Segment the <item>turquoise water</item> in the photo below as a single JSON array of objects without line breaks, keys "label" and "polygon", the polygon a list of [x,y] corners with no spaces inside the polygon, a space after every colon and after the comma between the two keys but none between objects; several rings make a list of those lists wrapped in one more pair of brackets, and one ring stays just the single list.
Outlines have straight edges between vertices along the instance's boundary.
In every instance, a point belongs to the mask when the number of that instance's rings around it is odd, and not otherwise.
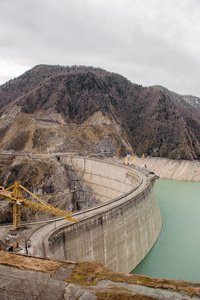
[{"label": "turquoise water", "polygon": [[200,182],[187,182],[170,180],[158,179],[154,187],[154,191],[161,211],[163,224],[160,235],[156,243],[152,249],[142,262],[131,272],[134,274],[144,275],[156,278],[164,278],[178,280],[184,280],[196,282],[200,282]]}]

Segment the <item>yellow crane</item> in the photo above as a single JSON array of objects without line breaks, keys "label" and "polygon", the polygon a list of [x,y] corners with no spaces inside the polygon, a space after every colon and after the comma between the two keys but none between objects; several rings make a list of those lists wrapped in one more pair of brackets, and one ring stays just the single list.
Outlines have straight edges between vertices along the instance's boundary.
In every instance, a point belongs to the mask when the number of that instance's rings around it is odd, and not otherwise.
[{"label": "yellow crane", "polygon": [[[13,229],[15,230],[19,228],[20,228],[20,215],[21,211],[24,207],[28,207],[32,209],[38,210],[56,215],[64,218],[68,221],[76,223],[77,221],[76,219],[72,217],[72,213],[70,212],[55,208],[38,197],[32,193],[20,184],[20,182],[16,182],[11,186],[5,189],[1,186],[0,192],[0,196],[1,198],[10,200],[13,204]],[[23,197],[21,193],[22,191],[26,192],[34,198],[39,201],[39,203],[34,201],[29,200]]]},{"label": "yellow crane", "polygon": [[135,161],[135,157],[131,156],[132,155],[127,155],[125,158],[125,165],[129,165],[129,162],[131,159],[132,163],[130,164],[134,165]]}]

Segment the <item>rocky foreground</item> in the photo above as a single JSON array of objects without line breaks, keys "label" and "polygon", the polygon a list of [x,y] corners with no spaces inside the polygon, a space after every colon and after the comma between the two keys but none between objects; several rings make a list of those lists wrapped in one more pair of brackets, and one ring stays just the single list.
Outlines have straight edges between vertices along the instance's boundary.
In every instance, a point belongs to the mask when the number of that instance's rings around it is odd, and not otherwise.
[{"label": "rocky foreground", "polygon": [[183,281],[177,281],[162,279],[153,279],[145,276],[135,275],[127,275],[120,273],[116,273],[104,267],[99,262],[65,262],[48,260],[13,254],[6,252],[0,251],[0,299],[44,299],[53,300],[58,299],[73,300],[77,299],[81,300],[110,299],[160,299],[199,299],[200,295],[200,284]]}]

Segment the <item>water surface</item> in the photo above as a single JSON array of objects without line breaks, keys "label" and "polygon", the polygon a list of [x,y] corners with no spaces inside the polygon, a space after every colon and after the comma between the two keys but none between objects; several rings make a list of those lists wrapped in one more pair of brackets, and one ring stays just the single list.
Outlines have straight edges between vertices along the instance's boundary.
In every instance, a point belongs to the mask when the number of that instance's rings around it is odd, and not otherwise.
[{"label": "water surface", "polygon": [[200,182],[190,182],[170,180],[158,179],[154,187],[154,191],[161,211],[163,224],[160,235],[156,243],[152,249],[142,262],[131,272],[134,274],[138,274],[145,275],[156,278],[164,278],[178,280],[184,280],[196,282],[200,282]]}]

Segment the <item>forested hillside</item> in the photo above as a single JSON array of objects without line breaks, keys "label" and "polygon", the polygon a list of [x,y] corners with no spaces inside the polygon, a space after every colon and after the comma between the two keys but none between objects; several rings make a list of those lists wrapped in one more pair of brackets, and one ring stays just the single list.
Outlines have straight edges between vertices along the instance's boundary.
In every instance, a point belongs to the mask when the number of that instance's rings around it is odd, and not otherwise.
[{"label": "forested hillside", "polygon": [[[118,149],[117,154],[125,155],[131,151],[139,155],[145,154],[151,156],[166,157],[175,159],[200,159],[200,99],[188,101],[187,97],[173,93],[164,88],[158,86],[145,88],[140,85],[132,83],[122,76],[100,69],[89,67],[68,67],[39,65],[23,74],[23,75],[0,86],[0,104],[1,112],[0,134],[1,138],[0,149],[20,151],[24,150],[31,151],[50,151],[48,140],[54,136],[58,137],[58,125],[67,126],[79,126],[78,142],[74,139],[73,150],[78,145],[80,151],[85,148],[87,141],[86,123],[94,138],[91,142],[91,149],[95,149],[96,145],[107,136]],[[70,150],[70,138],[67,147],[67,141],[62,140],[63,133],[67,137],[69,127],[64,128],[59,133],[60,142],[59,147],[65,144],[64,150]],[[94,131],[94,118],[92,125],[88,120],[99,112],[104,120],[100,126],[96,126]],[[36,122],[30,126],[26,118],[42,121],[53,125],[48,127],[48,131]],[[42,145],[38,146],[38,140],[42,144],[42,140],[47,140],[46,147]],[[13,135],[14,128],[18,128],[18,132]]]}]

